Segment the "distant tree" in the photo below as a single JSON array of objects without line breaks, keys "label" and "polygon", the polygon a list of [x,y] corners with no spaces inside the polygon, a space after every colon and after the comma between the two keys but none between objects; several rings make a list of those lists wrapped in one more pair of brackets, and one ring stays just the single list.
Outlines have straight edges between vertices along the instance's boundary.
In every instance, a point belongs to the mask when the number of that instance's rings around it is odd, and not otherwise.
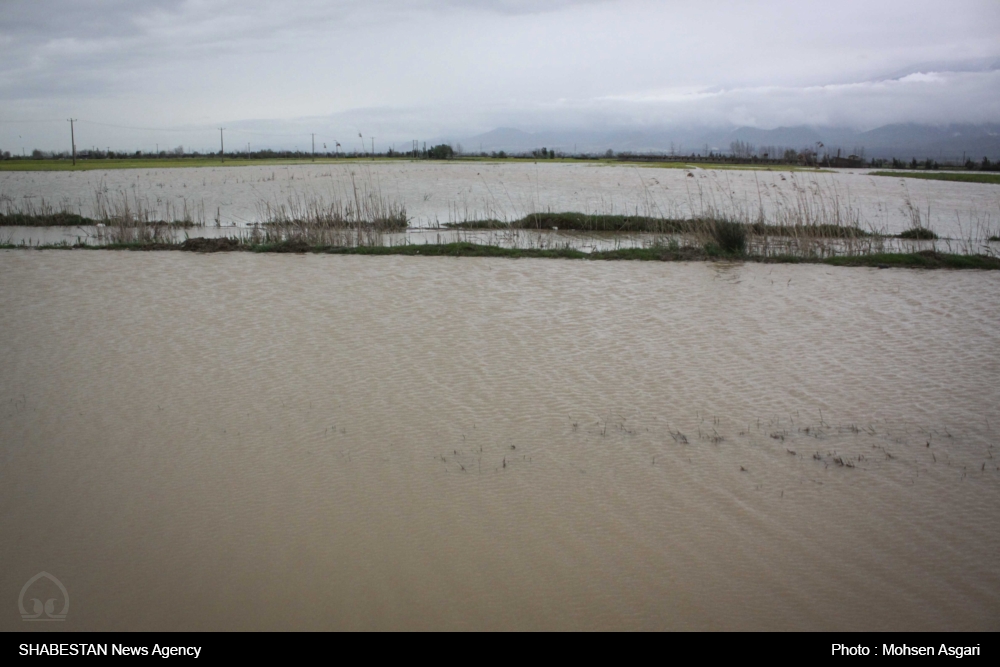
[{"label": "distant tree", "polygon": [[430,159],[450,159],[454,157],[455,153],[454,149],[449,144],[440,144],[429,149],[428,148],[427,154]]},{"label": "distant tree", "polygon": [[614,152],[612,149],[608,149],[605,154],[605,157],[610,159],[614,157]]},{"label": "distant tree", "polygon": [[752,144],[738,140],[730,143],[730,148],[731,154],[734,158],[741,159],[751,159],[756,153],[756,147]]},{"label": "distant tree", "polygon": [[40,159],[44,157],[44,155],[42,151],[38,149],[34,149],[32,152],[32,158],[35,159]]}]

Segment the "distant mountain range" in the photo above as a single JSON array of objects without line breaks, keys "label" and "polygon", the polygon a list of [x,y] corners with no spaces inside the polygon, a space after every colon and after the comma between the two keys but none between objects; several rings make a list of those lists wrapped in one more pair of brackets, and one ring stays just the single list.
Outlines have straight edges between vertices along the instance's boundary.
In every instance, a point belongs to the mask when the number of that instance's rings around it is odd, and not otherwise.
[{"label": "distant mountain range", "polygon": [[731,143],[737,141],[753,144],[759,150],[779,154],[786,149],[816,148],[818,142],[824,144],[823,151],[834,153],[839,149],[844,156],[863,150],[866,158],[934,159],[941,161],[960,161],[964,156],[979,161],[985,156],[993,160],[1000,159],[1000,124],[935,126],[912,124],[892,124],[865,131],[858,131],[847,128],[831,128],[802,126],[777,128],[768,130],[748,127],[712,130],[693,128],[612,129],[601,131],[549,131],[527,132],[512,128],[500,128],[456,142],[466,152],[494,151],[525,152],[544,147],[565,153],[603,153],[609,149],[616,152],[696,154],[711,152],[729,153]]}]

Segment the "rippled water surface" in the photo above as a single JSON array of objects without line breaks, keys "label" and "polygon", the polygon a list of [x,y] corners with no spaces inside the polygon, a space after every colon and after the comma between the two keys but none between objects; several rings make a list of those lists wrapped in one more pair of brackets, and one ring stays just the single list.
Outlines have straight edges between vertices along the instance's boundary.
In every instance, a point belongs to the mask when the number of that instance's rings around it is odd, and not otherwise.
[{"label": "rippled water surface", "polygon": [[1000,629],[1000,305],[997,273],[728,264],[4,250],[0,255],[0,589],[2,629],[21,629],[16,600],[24,582],[42,569],[60,578],[73,601],[65,629]]},{"label": "rippled water surface", "polygon": [[[126,194],[162,219],[172,220],[186,217],[211,225],[242,225],[266,218],[265,209],[290,202],[352,200],[355,186],[404,205],[414,227],[426,227],[449,222],[491,218],[511,220],[539,211],[634,214],[683,219],[712,212],[754,218],[761,209],[772,222],[791,214],[793,221],[855,223],[863,228],[896,234],[919,223],[950,239],[986,238],[1000,228],[1000,189],[997,185],[869,176],[862,169],[855,172],[803,172],[658,168],[634,164],[394,161],[201,168],[140,169],[72,172],[0,172],[0,194],[19,206],[43,201],[89,216],[95,215],[95,193],[100,190],[112,201]],[[80,232],[68,229],[62,236],[71,242]]]}]

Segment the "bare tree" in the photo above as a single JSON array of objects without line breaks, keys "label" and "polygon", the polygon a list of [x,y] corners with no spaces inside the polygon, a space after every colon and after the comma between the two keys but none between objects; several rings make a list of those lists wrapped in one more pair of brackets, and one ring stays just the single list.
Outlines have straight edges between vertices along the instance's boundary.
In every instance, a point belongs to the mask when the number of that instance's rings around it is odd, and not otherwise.
[{"label": "bare tree", "polygon": [[752,144],[738,140],[731,142],[730,147],[732,156],[739,159],[751,159],[756,153],[756,147]]}]

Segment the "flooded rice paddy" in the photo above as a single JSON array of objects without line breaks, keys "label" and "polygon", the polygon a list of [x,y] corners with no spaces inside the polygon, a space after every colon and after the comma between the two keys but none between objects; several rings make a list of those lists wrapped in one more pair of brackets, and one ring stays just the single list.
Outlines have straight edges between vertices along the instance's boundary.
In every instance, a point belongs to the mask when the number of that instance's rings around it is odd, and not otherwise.
[{"label": "flooded rice paddy", "polygon": [[929,272],[785,265],[227,254],[1,251],[0,256],[0,546],[3,629],[21,629],[13,605],[24,582],[42,569],[60,578],[73,601],[65,629],[704,629],[997,630],[1000,623],[1000,310],[997,272]]},{"label": "flooded rice paddy", "polygon": [[[863,172],[764,171],[661,168],[632,164],[606,164],[394,161],[282,165],[60,172],[0,172],[0,195],[15,206],[47,204],[93,218],[97,191],[113,198],[124,195],[148,208],[157,219],[176,220],[188,218],[207,227],[188,231],[193,237],[233,232],[226,227],[240,227],[264,220],[266,209],[296,201],[350,200],[358,182],[405,206],[412,227],[435,227],[445,223],[487,219],[512,220],[539,211],[571,211],[602,214],[635,214],[678,219],[714,213],[753,220],[762,212],[766,220],[850,224],[887,234],[897,234],[918,224],[931,227],[940,236],[955,240],[985,238],[1000,231],[1000,188],[992,184],[962,183],[872,176]],[[66,228],[57,230],[21,229],[0,231],[13,243],[75,242],[93,236],[94,229]],[[218,224],[222,231],[209,231]]]}]

